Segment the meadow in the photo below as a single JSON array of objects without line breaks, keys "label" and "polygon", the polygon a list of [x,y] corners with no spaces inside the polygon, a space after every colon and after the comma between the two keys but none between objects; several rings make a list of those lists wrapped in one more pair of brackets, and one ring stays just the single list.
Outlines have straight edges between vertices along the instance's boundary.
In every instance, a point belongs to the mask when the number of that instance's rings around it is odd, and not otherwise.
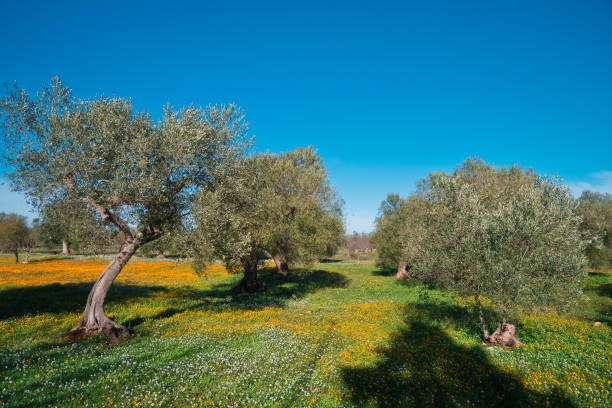
[{"label": "meadow", "polygon": [[[591,271],[585,285],[585,298],[569,313],[561,315],[544,310],[517,311],[512,318],[524,346],[510,350],[483,345],[472,300],[457,293],[393,279],[393,271],[377,269],[371,261],[332,261],[292,270],[287,278],[274,274],[270,264],[262,268],[260,277],[268,290],[252,296],[231,291],[240,277],[215,264],[202,276],[195,275],[187,263],[135,259],[128,264],[110,290],[105,307],[109,316],[133,329],[137,336],[111,348],[102,336],[69,344],[60,335],[78,321],[93,281],[108,261],[95,258],[38,257],[27,264],[12,264],[10,256],[0,257],[0,407],[106,407],[110,406],[231,407],[373,407],[425,406],[564,407],[611,406],[612,344],[612,271]],[[487,309],[491,327],[497,318]]]}]

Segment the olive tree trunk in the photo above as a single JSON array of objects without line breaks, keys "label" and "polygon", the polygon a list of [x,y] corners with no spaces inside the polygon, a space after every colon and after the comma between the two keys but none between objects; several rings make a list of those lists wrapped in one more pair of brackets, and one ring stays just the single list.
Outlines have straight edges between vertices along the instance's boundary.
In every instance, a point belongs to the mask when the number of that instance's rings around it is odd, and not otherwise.
[{"label": "olive tree trunk", "polygon": [[273,256],[273,260],[275,264],[277,273],[284,276],[287,276],[289,271],[287,263],[284,260],[281,255],[277,254]]},{"label": "olive tree trunk", "polygon": [[477,305],[479,317],[480,322],[483,333],[483,338],[485,341],[489,341],[489,334],[486,323],[484,314],[484,310],[480,301],[479,295],[475,294],[474,296],[476,305]]},{"label": "olive tree trunk", "polygon": [[395,279],[400,280],[408,279],[409,277],[408,273],[407,272],[407,266],[405,262],[400,262],[398,266],[397,272],[395,276]]},{"label": "olive tree trunk", "polygon": [[250,258],[244,262],[244,276],[234,290],[241,291],[251,293],[259,292],[265,290],[264,286],[261,283],[258,279],[257,273],[258,265],[258,259],[254,258]]},{"label": "olive tree trunk", "polygon": [[89,294],[83,315],[78,324],[63,335],[71,340],[78,340],[87,336],[102,334],[106,336],[111,344],[116,344],[123,340],[133,336],[132,331],[126,327],[117,323],[112,319],[107,316],[104,310],[104,304],[105,298],[111,285],[126,264],[139,247],[139,241],[134,239],[128,239],[122,245],[119,252],[115,255],[113,259],[99,276],[93,286]]},{"label": "olive tree trunk", "polygon": [[484,310],[480,301],[478,294],[475,294],[475,300],[478,308],[480,324],[481,324],[483,332],[483,339],[485,342],[498,344],[506,348],[523,345],[516,336],[516,328],[514,325],[507,323],[507,312],[505,304],[502,307],[502,322],[497,327],[495,331],[491,334],[489,334],[484,316]]},{"label": "olive tree trunk", "polygon": [[70,245],[68,241],[64,240],[62,240],[62,255],[70,255]]},{"label": "olive tree trunk", "polygon": [[513,324],[505,323],[500,323],[494,332],[494,333],[490,335],[488,341],[492,343],[496,343],[505,347],[521,346],[522,344],[516,336],[516,328]]}]

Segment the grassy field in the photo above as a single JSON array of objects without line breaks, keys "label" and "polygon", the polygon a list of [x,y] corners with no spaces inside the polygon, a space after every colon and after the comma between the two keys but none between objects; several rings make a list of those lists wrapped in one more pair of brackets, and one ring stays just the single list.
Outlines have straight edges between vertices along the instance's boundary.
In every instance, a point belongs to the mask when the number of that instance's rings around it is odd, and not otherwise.
[{"label": "grassy field", "polygon": [[480,334],[471,299],[449,292],[395,280],[390,272],[377,269],[371,262],[333,262],[318,264],[309,270],[293,270],[288,278],[276,277],[269,268],[261,272],[268,292],[256,295],[236,294],[231,289],[240,276],[228,274],[222,267],[213,266],[206,277],[195,276],[187,264],[138,260],[131,262],[115,283],[107,299],[107,313],[136,332],[137,337],[110,348],[103,338],[93,338],[77,343],[63,343],[59,335],[77,322],[93,280],[106,264],[98,259],[38,259],[27,265],[13,265],[9,256],[0,259],[0,407],[94,406],[305,407],[488,406],[611,406],[612,344],[612,273],[591,271],[585,288],[588,296],[570,316],[531,311],[513,316],[525,346],[511,351],[481,345]]}]

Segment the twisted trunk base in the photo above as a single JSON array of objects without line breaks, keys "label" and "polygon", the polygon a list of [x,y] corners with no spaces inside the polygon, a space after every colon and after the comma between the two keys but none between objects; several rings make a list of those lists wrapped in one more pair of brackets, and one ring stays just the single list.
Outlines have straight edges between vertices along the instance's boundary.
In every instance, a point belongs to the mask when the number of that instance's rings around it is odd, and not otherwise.
[{"label": "twisted trunk base", "polygon": [[395,276],[395,279],[400,280],[404,280],[409,278],[410,277],[407,270],[407,266],[405,262],[400,262],[398,266],[397,272]]},{"label": "twisted trunk base", "polygon": [[116,344],[125,339],[133,337],[133,332],[126,327],[116,322],[105,314],[104,307],[104,300],[112,283],[119,273],[135,252],[138,247],[138,242],[133,240],[125,242],[121,247],[120,251],[113,259],[100,275],[94,284],[89,294],[84,312],[82,317],[77,325],[62,336],[73,341],[79,340],[87,336],[92,336],[102,334],[107,337],[110,344]]},{"label": "twisted trunk base", "polygon": [[282,255],[274,255],[273,258],[276,268],[276,272],[281,275],[286,276],[287,276],[289,271],[287,263],[285,262],[281,256]]},{"label": "twisted trunk base", "polygon": [[490,343],[493,343],[501,345],[505,347],[521,346],[522,344],[515,334],[516,329],[514,325],[507,323],[500,323],[494,332],[486,339],[484,339]]},{"label": "twisted trunk base", "polygon": [[126,339],[133,337],[134,333],[128,328],[116,322],[103,313],[95,317],[93,323],[84,323],[80,321],[79,324],[64,334],[63,336],[70,341],[78,341],[88,336],[103,335],[107,338],[109,344],[117,344]]},{"label": "twisted trunk base", "polygon": [[257,292],[265,291],[265,287],[258,279],[257,275],[257,271],[258,263],[256,257],[245,262],[244,267],[244,276],[238,284],[234,289],[235,291],[240,292],[256,293]]},{"label": "twisted trunk base", "polygon": [[478,308],[479,318],[483,333],[483,339],[486,343],[493,344],[498,344],[504,347],[508,347],[521,346],[522,344],[515,334],[516,329],[514,325],[506,323],[506,310],[504,305],[503,310],[503,320],[492,334],[489,334],[484,315],[484,310],[480,301],[478,294],[475,294],[475,301]]}]

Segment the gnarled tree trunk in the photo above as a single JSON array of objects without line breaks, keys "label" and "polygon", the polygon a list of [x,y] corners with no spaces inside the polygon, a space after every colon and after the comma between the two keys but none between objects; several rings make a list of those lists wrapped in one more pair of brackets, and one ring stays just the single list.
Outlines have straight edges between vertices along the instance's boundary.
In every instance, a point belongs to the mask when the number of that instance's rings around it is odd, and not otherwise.
[{"label": "gnarled tree trunk", "polygon": [[119,251],[97,279],[90,292],[87,301],[84,313],[78,324],[63,335],[71,340],[78,340],[86,336],[104,334],[108,339],[111,344],[116,344],[125,339],[133,336],[132,331],[126,327],[117,323],[106,315],[104,311],[104,301],[111,284],[138,248],[140,244],[139,240],[130,238],[123,243]]},{"label": "gnarled tree trunk", "polygon": [[505,305],[502,308],[503,314],[502,321],[493,333],[489,334],[484,316],[484,310],[480,301],[478,294],[475,294],[475,299],[478,309],[480,322],[483,332],[483,339],[485,342],[498,344],[507,347],[519,346],[523,345],[515,335],[516,330],[515,326],[506,322],[507,318],[507,313]]},{"label": "gnarled tree trunk", "polygon": [[15,250],[14,252],[15,262],[16,264],[19,263],[19,257],[18,250]]},{"label": "gnarled tree trunk", "polygon": [[273,260],[275,264],[277,273],[286,277],[289,271],[287,263],[284,260],[281,255],[277,254],[273,256]]},{"label": "gnarled tree trunk", "polygon": [[70,244],[68,241],[64,240],[62,240],[62,255],[69,255],[71,254],[70,249]]},{"label": "gnarled tree trunk", "polygon": [[398,266],[397,272],[395,276],[395,279],[400,280],[408,279],[409,277],[408,273],[407,272],[407,266],[405,262],[400,262]]},{"label": "gnarled tree trunk", "polygon": [[264,286],[259,281],[257,275],[258,262],[257,258],[253,257],[244,262],[244,276],[234,290],[241,291],[252,293],[259,292],[265,290]]},{"label": "gnarled tree trunk", "polygon": [[515,334],[516,329],[514,325],[504,322],[499,324],[494,333],[490,335],[487,341],[492,343],[496,343],[505,347],[509,347],[518,346],[522,345],[522,344]]}]

